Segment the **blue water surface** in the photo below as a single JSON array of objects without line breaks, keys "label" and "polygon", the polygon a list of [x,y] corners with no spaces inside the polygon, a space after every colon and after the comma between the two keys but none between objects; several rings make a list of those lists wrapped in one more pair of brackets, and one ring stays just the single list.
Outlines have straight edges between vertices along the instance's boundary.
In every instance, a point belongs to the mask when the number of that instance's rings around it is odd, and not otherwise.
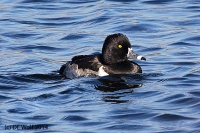
[{"label": "blue water surface", "polygon": [[[0,113],[0,132],[52,132],[103,133],[125,133],[129,132],[148,133],[200,133],[200,90],[199,86],[200,80],[200,0],[82,0],[12,0],[0,0],[0,7]],[[147,58],[147,62],[141,61],[135,61],[142,66],[143,71],[143,75],[125,75],[121,77],[82,77],[74,79],[65,79],[57,73],[61,65],[76,55],[90,54],[98,52],[101,52],[102,45],[106,36],[114,33],[122,33],[127,35],[135,52]],[[13,128],[12,125],[40,125],[46,124],[49,128],[33,129],[26,130],[19,128]]]}]

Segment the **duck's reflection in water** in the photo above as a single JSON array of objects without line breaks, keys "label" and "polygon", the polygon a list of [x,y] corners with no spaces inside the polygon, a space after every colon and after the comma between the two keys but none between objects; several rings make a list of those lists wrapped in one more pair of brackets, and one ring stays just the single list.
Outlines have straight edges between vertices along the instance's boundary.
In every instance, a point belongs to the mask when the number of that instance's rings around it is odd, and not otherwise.
[{"label": "duck's reflection in water", "polygon": [[96,89],[107,93],[103,93],[103,101],[108,102],[117,103],[122,103],[131,101],[129,100],[122,100],[121,98],[126,96],[128,94],[133,93],[135,88],[138,88],[142,86],[141,79],[142,79],[141,75],[123,76],[116,75],[116,76],[109,77],[111,76],[106,77],[102,77],[98,79],[100,81],[101,85],[96,85],[95,87]]}]

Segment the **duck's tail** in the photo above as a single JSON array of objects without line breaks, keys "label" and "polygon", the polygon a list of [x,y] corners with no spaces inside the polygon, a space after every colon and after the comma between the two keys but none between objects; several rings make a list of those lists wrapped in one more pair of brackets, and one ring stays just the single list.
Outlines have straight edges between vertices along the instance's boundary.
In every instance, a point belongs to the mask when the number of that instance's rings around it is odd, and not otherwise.
[{"label": "duck's tail", "polygon": [[66,68],[66,64],[65,64],[63,65],[62,65],[59,71],[60,76],[61,75],[64,75],[64,72]]}]

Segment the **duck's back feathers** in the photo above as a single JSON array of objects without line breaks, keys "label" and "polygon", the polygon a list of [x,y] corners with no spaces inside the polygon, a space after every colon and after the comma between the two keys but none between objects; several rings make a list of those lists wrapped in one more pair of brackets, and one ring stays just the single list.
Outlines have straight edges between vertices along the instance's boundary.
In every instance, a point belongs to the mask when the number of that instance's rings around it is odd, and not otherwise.
[{"label": "duck's back feathers", "polygon": [[74,57],[71,63],[72,64],[76,64],[78,65],[78,69],[90,69],[94,71],[98,71],[100,66],[102,66],[101,59],[101,54],[97,54],[99,55],[92,55],[86,56],[82,55]]},{"label": "duck's back feathers", "polygon": [[69,78],[73,78],[81,76],[94,75],[92,74],[97,75],[98,75],[98,71],[99,69],[102,65],[100,59],[101,61],[101,56],[100,54],[98,55],[82,55],[76,56],[72,58],[72,61],[68,62],[61,67],[59,73],[62,75],[64,75]]},{"label": "duck's back feathers", "polygon": [[79,56],[75,56],[72,58],[72,62],[74,62],[78,60],[80,60],[91,57],[93,55],[77,55]]}]

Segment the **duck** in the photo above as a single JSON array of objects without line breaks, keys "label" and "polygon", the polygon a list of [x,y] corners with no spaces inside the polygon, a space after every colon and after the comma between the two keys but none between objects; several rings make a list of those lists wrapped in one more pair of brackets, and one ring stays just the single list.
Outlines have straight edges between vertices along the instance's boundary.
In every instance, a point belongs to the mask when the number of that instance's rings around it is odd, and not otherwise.
[{"label": "duck", "polygon": [[105,39],[102,49],[102,53],[95,54],[91,55],[79,55],[75,56],[69,61],[60,67],[59,74],[65,77],[70,79],[75,78],[82,76],[86,76],[93,75],[102,77],[103,76],[115,75],[126,74],[133,74],[142,73],[142,69],[141,66],[134,62],[127,59],[135,59],[142,60],[146,61],[146,58],[133,52],[130,41],[129,40],[127,36],[121,33],[115,33],[117,34],[108,35]]}]

